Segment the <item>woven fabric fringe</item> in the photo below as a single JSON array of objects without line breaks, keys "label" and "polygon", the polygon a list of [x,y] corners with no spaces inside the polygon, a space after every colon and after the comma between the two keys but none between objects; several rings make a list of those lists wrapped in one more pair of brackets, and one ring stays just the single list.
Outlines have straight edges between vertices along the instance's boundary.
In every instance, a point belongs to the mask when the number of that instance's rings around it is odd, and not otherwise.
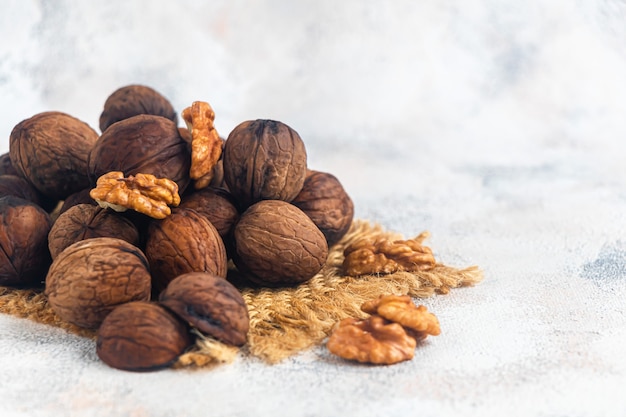
[{"label": "woven fabric fringe", "polygon": [[[356,220],[349,231],[340,242],[331,248],[326,265],[317,275],[307,282],[294,288],[240,288],[249,310],[250,326],[247,344],[242,353],[257,357],[269,363],[276,363],[290,356],[323,342],[338,321],[347,317],[362,317],[360,305],[365,301],[383,294],[409,295],[416,298],[425,298],[437,293],[446,294],[449,289],[476,284],[483,279],[481,270],[475,266],[459,269],[440,264],[427,271],[399,272],[393,274],[350,277],[342,275],[343,250],[351,243],[365,237],[384,237],[390,239],[402,239],[401,235],[383,229],[366,221]],[[59,327],[76,334],[93,338],[96,333],[64,322],[51,310],[41,290],[25,290],[0,287],[0,312]],[[231,362],[240,354],[237,348],[227,346],[209,338],[199,336],[194,347],[180,357],[174,367],[204,367]]]}]

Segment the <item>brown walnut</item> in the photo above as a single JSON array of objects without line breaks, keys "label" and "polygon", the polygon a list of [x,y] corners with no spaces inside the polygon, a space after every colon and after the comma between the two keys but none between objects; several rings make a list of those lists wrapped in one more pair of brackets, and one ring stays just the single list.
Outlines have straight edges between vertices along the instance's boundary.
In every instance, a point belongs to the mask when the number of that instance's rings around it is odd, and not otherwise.
[{"label": "brown walnut", "polygon": [[223,278],[208,273],[197,272],[184,274],[171,281],[165,290],[160,294],[159,301],[178,315],[202,333],[228,344],[239,346],[245,345],[249,328],[249,317],[246,304],[239,290]]},{"label": "brown walnut", "polygon": [[229,190],[240,204],[245,208],[261,200],[275,199],[289,202],[295,198],[302,188],[306,175],[307,157],[304,144],[297,132],[283,123],[271,120],[256,120],[241,123],[230,133],[225,143],[223,156],[224,178]]},{"label": "brown walnut", "polygon": [[51,265],[47,275],[45,292],[51,307],[61,319],[79,326],[89,328],[97,328],[110,311],[118,305],[132,301],[147,301],[150,297],[150,275],[148,263],[143,253],[136,247],[121,239],[106,237],[98,237],[77,242],[69,246],[58,255]]},{"label": "brown walnut", "polygon": [[149,371],[166,367],[173,363],[193,342],[191,335],[183,322],[160,304],[137,301],[121,305],[113,310],[106,318],[98,330],[96,345],[96,353],[103,362],[114,368],[132,371]]},{"label": "brown walnut", "polygon": [[96,201],[90,196],[91,187],[87,188],[72,194],[65,199],[62,204],[59,210],[59,214],[63,213],[73,206],[80,204],[89,204],[94,206],[98,205]]},{"label": "brown walnut", "polygon": [[10,159],[10,155],[8,151],[7,153],[0,155],[0,175],[14,175],[18,176],[20,175],[16,169],[13,166]]},{"label": "brown walnut", "polygon": [[53,259],[67,247],[76,242],[97,237],[110,237],[122,239],[135,246],[139,245],[139,234],[137,229],[131,221],[111,210],[88,204],[79,204],[70,208],[59,216],[52,227],[48,236],[48,242],[50,253]]},{"label": "brown walnut", "polygon": [[14,175],[0,175],[0,197],[10,195],[30,201],[41,206],[39,195],[38,191],[24,178]]},{"label": "brown walnut", "polygon": [[49,215],[41,208],[32,202],[13,196],[0,197],[0,285],[17,286],[41,285],[51,262],[47,244],[47,237],[53,222]]},{"label": "brown walnut", "polygon": [[208,187],[197,191],[185,197],[181,203],[180,207],[194,210],[203,215],[213,224],[222,238],[225,239],[229,236],[235,224],[239,218],[239,214],[232,196],[228,191],[221,189]]},{"label": "brown walnut", "polygon": [[235,252],[232,259],[240,271],[249,276],[250,280],[259,284],[272,285],[282,285],[297,284],[308,280],[320,271],[326,260],[328,253],[328,247],[324,236],[311,219],[298,208],[286,202],[277,200],[266,200],[257,203],[246,210],[235,227],[234,234]]},{"label": "brown walnut", "polygon": [[161,94],[155,90],[149,87],[141,85],[130,85],[119,88],[109,96],[105,102],[103,111],[100,116],[99,125],[101,132],[104,132],[108,127],[116,122],[141,114],[147,114],[165,117],[176,123],[178,121],[176,112],[170,102]]},{"label": "brown walnut", "polygon": [[193,210],[177,208],[172,210],[172,214],[164,219],[153,221],[148,228],[146,246],[146,255],[149,261],[153,279],[153,286],[156,293],[161,292],[172,280],[180,275],[191,272],[206,272],[222,277],[226,277],[227,269],[227,261],[225,248],[223,242],[214,226],[202,215]]},{"label": "brown walnut", "polygon": [[153,175],[158,178],[166,178],[177,183],[180,194],[189,182],[189,169],[191,161],[187,143],[182,139],[175,123],[165,117],[150,115],[138,115],[118,122],[106,129],[96,143],[89,155],[89,174],[93,185],[99,177],[112,171],[122,171],[124,177],[140,173]]},{"label": "brown walnut", "polygon": [[351,199],[337,178],[333,175],[328,173],[309,170],[302,189],[292,202],[296,206],[309,216],[322,232],[326,238],[329,246],[334,245],[345,235],[351,226],[354,215],[354,206]]},{"label": "brown walnut", "polygon": [[87,164],[88,155],[98,138],[98,134],[87,124],[69,115],[59,112],[46,112],[37,114],[15,126],[10,135],[9,153],[13,167],[37,189],[45,195],[58,200],[62,200],[71,194],[89,186],[90,182],[88,177]]}]

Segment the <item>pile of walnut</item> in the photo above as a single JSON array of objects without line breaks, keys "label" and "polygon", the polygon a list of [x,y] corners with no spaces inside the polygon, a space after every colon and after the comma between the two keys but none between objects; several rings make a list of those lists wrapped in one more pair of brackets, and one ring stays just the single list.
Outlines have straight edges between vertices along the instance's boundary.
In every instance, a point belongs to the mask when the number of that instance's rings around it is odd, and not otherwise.
[{"label": "pile of walnut", "polygon": [[[131,85],[116,90],[106,101],[99,121],[100,135],[87,124],[63,112],[41,112],[17,124],[10,135],[9,152],[0,157],[0,285],[20,287],[44,286],[51,307],[61,319],[85,328],[98,329],[97,352],[102,360],[113,367],[130,370],[150,370],[167,366],[192,345],[197,333],[237,346],[245,344],[249,325],[248,310],[238,290],[226,279],[229,259],[252,285],[283,286],[302,284],[318,273],[326,261],[329,246],[338,242],[351,226],[354,210],[352,200],[334,175],[308,169],[305,146],[297,132],[282,122],[267,120],[244,121],[223,140],[214,128],[214,112],[206,102],[195,102],[181,113],[187,128],[178,127],[178,117],[169,101],[150,87]],[[346,250],[345,272],[353,276],[433,267],[435,260],[419,237],[409,241],[361,241]]]}]

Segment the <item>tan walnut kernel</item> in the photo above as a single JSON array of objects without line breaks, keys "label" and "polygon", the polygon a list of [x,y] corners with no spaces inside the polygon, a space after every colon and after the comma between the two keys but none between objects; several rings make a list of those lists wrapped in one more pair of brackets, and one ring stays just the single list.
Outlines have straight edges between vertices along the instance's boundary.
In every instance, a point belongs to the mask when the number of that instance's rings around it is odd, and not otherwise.
[{"label": "tan walnut kernel", "polygon": [[415,337],[418,341],[424,339],[429,335],[435,336],[440,334],[440,326],[437,317],[433,314],[427,311],[427,308],[423,305],[418,306],[414,304],[410,296],[382,295],[374,300],[368,301],[362,304],[361,310],[366,313],[379,315],[390,321],[397,323],[404,327],[411,336]]},{"label": "tan walnut kernel", "polygon": [[347,318],[341,321],[331,335],[327,343],[327,347],[331,353],[348,360],[355,360],[363,363],[384,364],[388,365],[412,359],[416,345],[416,340],[407,334],[405,330],[401,325],[387,321],[381,316],[373,315],[366,319]]},{"label": "tan walnut kernel", "polygon": [[109,207],[116,211],[125,211],[129,208],[157,219],[162,219],[171,214],[170,206],[177,206],[181,203],[178,193],[178,187],[176,183],[166,178],[157,178],[150,174],[143,174],[139,173],[125,178],[121,171],[112,171],[98,178],[96,187],[90,191],[90,195],[103,208]]},{"label": "tan walnut kernel", "polygon": [[182,116],[191,134],[191,157],[190,178],[196,180],[195,185],[196,189],[204,188],[210,184],[213,176],[213,168],[221,157],[223,144],[222,140],[219,136],[213,124],[215,116],[214,111],[208,103],[200,101],[194,101],[191,106],[183,109]]},{"label": "tan walnut kernel", "polygon": [[430,248],[422,245],[423,240],[428,236],[428,232],[424,232],[413,239],[392,241],[385,238],[370,239],[366,238],[357,241],[348,246],[344,251],[345,258],[343,264],[344,272],[350,276],[356,276],[370,274],[387,274],[402,271],[409,271],[428,270],[435,266],[436,262]]}]

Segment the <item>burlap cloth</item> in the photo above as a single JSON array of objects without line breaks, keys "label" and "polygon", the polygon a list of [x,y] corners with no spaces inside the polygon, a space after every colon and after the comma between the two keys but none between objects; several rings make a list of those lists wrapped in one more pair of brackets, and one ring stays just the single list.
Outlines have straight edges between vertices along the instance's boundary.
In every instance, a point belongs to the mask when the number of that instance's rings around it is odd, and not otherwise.
[{"label": "burlap cloth", "polygon": [[[323,269],[309,281],[294,288],[257,288],[239,286],[249,310],[250,326],[247,345],[240,350],[199,335],[194,346],[179,358],[174,367],[201,367],[232,361],[239,353],[257,357],[272,364],[323,342],[336,323],[343,318],[364,316],[359,307],[366,300],[375,298],[381,294],[409,295],[418,298],[425,298],[437,293],[446,294],[450,289],[475,284],[482,280],[482,273],[477,266],[459,269],[440,264],[427,271],[409,272],[398,272],[393,274],[365,276],[355,278],[342,275],[343,250],[351,243],[364,237],[385,237],[391,239],[404,238],[397,233],[383,230],[379,225],[374,225],[366,221],[356,220],[349,231],[340,242],[331,248],[327,262]],[[95,331],[83,329],[63,321],[51,310],[41,289],[16,289],[0,287],[0,312],[59,327],[81,336],[95,338]]]}]

